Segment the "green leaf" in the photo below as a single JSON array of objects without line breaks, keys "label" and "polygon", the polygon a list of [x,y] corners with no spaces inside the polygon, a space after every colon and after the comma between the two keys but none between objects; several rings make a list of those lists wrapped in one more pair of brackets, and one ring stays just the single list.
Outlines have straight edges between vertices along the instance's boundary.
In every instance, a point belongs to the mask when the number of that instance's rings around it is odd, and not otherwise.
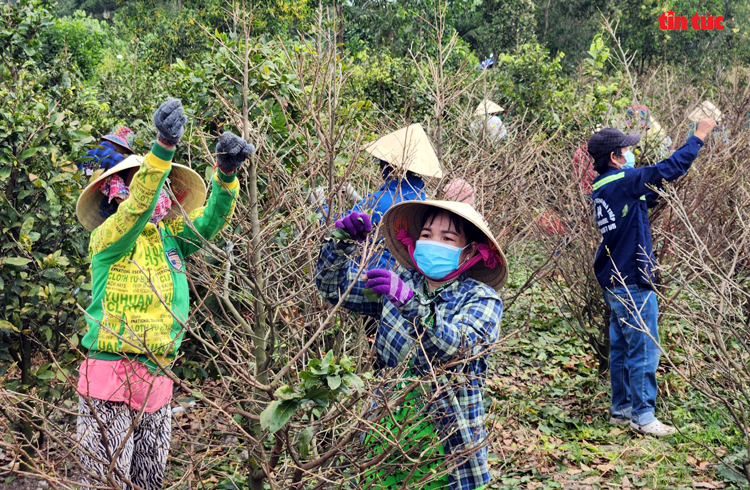
[{"label": "green leaf", "polygon": [[36,375],[37,379],[42,380],[49,380],[56,376],[53,372],[48,369],[40,372],[37,372]]},{"label": "green leaf", "polygon": [[[740,466],[737,464],[729,466],[725,464],[720,464],[717,469],[717,472],[727,480],[733,483],[737,483],[739,484],[746,483],[746,480],[743,478]],[[744,453],[746,451],[742,451],[740,454]]]},{"label": "green leaf", "polygon": [[26,258],[22,257],[18,257],[14,256],[15,257],[7,257],[3,260],[2,265],[8,265],[21,267],[26,265],[30,263],[31,259]]},{"label": "green leaf", "polygon": [[[299,373],[299,378],[303,380],[302,386],[306,390],[320,385],[321,381],[319,377],[315,375],[308,371],[303,371]],[[312,365],[312,361],[310,364]]]},{"label": "green leaf", "polygon": [[269,427],[271,419],[281,402],[278,400],[274,400],[261,412],[260,417],[260,421],[261,427],[265,429]]},{"label": "green leaf", "polygon": [[[307,403],[311,403],[317,408],[325,409],[326,408],[330,405],[330,401],[328,397],[317,397],[313,398],[307,399]],[[315,407],[312,412],[315,413]]]},{"label": "green leaf", "polygon": [[29,158],[33,157],[38,151],[41,148],[37,147],[32,147],[34,148],[29,148],[22,152],[20,156],[18,157],[18,161],[22,161]]},{"label": "green leaf", "polygon": [[284,385],[276,390],[274,394],[278,399],[285,400],[290,400],[302,398],[302,393],[297,392],[294,388],[288,385]]},{"label": "green leaf", "polygon": [[274,433],[281,429],[290,419],[298,405],[298,401],[286,400],[282,401],[278,400],[274,400],[260,415],[260,421],[262,429],[268,429],[270,433]]},{"label": "green leaf", "polygon": [[19,330],[11,323],[5,320],[0,319],[0,330],[4,330],[8,331],[19,332]]},{"label": "green leaf", "polygon": [[343,230],[339,228],[335,228],[331,233],[332,237],[338,240],[346,240],[351,241],[352,239],[351,237],[348,233]]},{"label": "green leaf", "polygon": [[34,227],[35,221],[33,217],[28,217],[24,222],[21,228],[21,234],[28,234],[32,231]]},{"label": "green leaf", "polygon": [[340,359],[339,365],[347,372],[352,372],[354,369],[354,363],[352,358],[348,356],[345,356]]},{"label": "green leaf", "polygon": [[314,435],[314,427],[311,426],[306,428],[300,432],[298,448],[300,454],[302,458],[307,458],[310,452],[310,444]]},{"label": "green leaf", "polygon": [[334,359],[333,352],[332,350],[329,350],[324,357],[321,362],[321,371],[324,371],[320,374],[327,374],[330,372],[330,368],[332,364]]},{"label": "green leaf", "polygon": [[69,133],[72,139],[77,140],[82,140],[86,138],[90,137],[90,134],[88,132],[81,130],[74,130]]},{"label": "green leaf", "polygon": [[11,173],[13,167],[5,166],[2,168],[0,168],[0,181],[3,182],[8,179]]},{"label": "green leaf", "polygon": [[331,390],[335,390],[339,388],[340,387],[342,382],[342,378],[338,375],[334,375],[332,376],[328,376],[327,379],[327,383],[329,387]]},{"label": "green leaf", "polygon": [[324,369],[320,359],[312,359],[308,366],[312,375],[323,375],[328,374],[327,368]]},{"label": "green leaf", "polygon": [[361,378],[357,375],[353,373],[345,373],[342,378],[343,382],[347,384],[351,388],[357,391],[360,391],[364,389],[364,384]]},{"label": "green leaf", "polygon": [[304,398],[318,405],[322,404],[321,400],[325,400],[327,402],[329,397],[331,397],[331,393],[329,387],[318,387],[307,391]]}]

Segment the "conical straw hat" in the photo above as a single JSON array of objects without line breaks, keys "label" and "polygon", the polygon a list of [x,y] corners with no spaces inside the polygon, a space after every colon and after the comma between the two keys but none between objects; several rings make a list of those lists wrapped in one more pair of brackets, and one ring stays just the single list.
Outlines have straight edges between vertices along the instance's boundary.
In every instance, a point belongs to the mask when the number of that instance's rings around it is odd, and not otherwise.
[{"label": "conical straw hat", "polygon": [[654,116],[649,115],[649,134],[652,135],[659,135],[663,133],[663,131],[661,125],[652,117]]},{"label": "conical straw hat", "polygon": [[[100,214],[100,203],[106,197],[99,189],[99,185],[104,179],[119,172],[140,166],[143,161],[143,156],[131,155],[107,171],[95,173],[91,178],[90,182],[82,192],[77,202],[76,213],[79,220],[87,230],[92,231],[102,224],[106,220]],[[173,162],[167,183],[180,204],[188,213],[204,204],[207,192],[205,182],[195,171],[188,167]],[[178,206],[174,205],[164,220],[178,216],[180,212]]]},{"label": "conical straw hat", "polygon": [[504,112],[503,108],[497,104],[486,99],[485,98],[478,106],[474,112],[474,116],[483,116],[497,113]]},{"label": "conical straw hat", "polygon": [[426,177],[437,178],[442,178],[443,174],[440,163],[427,135],[419,122],[388,134],[363,148],[374,157],[389,163],[391,167],[397,170],[406,170]]},{"label": "conical straw hat", "polygon": [[427,201],[405,201],[390,207],[383,217],[381,229],[388,249],[402,266],[412,269],[416,268],[406,246],[396,239],[396,234],[404,228],[415,243],[420,237],[422,216],[432,207],[443,209],[453,213],[465,219],[475,225],[488,239],[488,244],[498,252],[499,262],[495,268],[489,269],[481,260],[466,272],[469,276],[488,285],[497,291],[506,283],[508,275],[507,261],[499,245],[482,216],[469,204],[460,202],[431,200]]},{"label": "conical straw hat", "polygon": [[698,122],[702,119],[708,117],[712,118],[717,121],[721,120],[722,116],[721,112],[714,104],[707,100],[702,102],[700,106],[697,107],[689,114],[688,119],[693,122]]}]

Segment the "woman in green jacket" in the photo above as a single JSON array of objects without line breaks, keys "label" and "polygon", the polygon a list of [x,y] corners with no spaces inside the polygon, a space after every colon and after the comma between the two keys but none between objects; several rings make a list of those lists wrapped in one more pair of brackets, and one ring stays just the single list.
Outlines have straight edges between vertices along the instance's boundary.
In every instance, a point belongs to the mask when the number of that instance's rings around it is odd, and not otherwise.
[{"label": "woman in green jacket", "polygon": [[[235,173],[254,147],[232,133],[223,133],[217,145],[219,170],[213,176],[211,197],[205,207],[206,186],[198,174],[188,167],[171,162],[186,121],[180,100],[168,99],[155,113],[154,121],[159,138],[145,158],[133,155],[109,168],[102,168],[95,172],[78,200],[76,212],[79,219],[91,233],[89,249],[92,279],[92,301],[86,312],[87,331],[81,343],[89,351],[80,368],[79,384],[78,450],[86,484],[104,483],[119,488],[140,487],[147,490],[161,489],[171,435],[171,410],[172,380],[165,374],[177,353],[185,333],[184,326],[189,316],[189,294],[184,258],[200,249],[205,240],[211,240],[228,222],[233,213],[239,188]],[[191,223],[186,225],[183,210]]]}]

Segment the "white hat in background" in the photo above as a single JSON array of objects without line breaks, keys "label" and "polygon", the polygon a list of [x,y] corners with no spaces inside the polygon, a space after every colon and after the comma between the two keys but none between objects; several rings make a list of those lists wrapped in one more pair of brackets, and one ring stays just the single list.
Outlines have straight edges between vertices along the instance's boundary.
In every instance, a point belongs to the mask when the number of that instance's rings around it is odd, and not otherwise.
[{"label": "white hat in background", "polygon": [[477,107],[474,112],[474,116],[482,116],[494,114],[504,112],[504,109],[499,105],[489,100],[485,99]]},{"label": "white hat in background", "polygon": [[705,100],[688,115],[688,119],[693,122],[699,122],[701,119],[709,117],[719,122],[722,118],[722,113],[714,104],[707,100]]}]

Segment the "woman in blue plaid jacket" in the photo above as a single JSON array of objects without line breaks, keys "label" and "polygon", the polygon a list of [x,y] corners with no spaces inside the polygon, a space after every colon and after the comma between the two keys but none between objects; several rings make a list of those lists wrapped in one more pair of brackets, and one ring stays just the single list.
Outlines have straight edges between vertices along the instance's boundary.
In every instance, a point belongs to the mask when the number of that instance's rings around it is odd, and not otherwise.
[{"label": "woman in blue plaid jacket", "polygon": [[[360,263],[351,258],[361,256],[360,246],[372,229],[369,216],[355,211],[335,223],[336,229],[323,245],[317,264],[316,284],[322,296],[331,303],[380,320],[375,340],[376,368],[380,377],[403,387],[406,380],[419,380],[422,395],[416,406],[427,407],[421,420],[403,423],[405,406],[414,407],[415,398],[407,395],[391,420],[401,427],[396,434],[382,430],[390,435],[376,452],[388,449],[391,453],[376,474],[365,475],[370,488],[399,488],[409,479],[409,488],[449,488],[453,490],[474,490],[484,488],[490,480],[484,420],[484,385],[487,367],[486,359],[498,337],[503,305],[497,292],[507,280],[507,262],[482,216],[469,204],[450,201],[410,201],[397,204],[384,215],[381,228],[387,246],[401,266],[397,271],[378,269],[363,272]],[[389,464],[409,446],[403,439],[407,434],[431,435],[436,451],[419,450],[420,471],[404,469],[404,464]],[[401,451],[393,450],[393,438],[400,439]],[[393,380],[395,374],[404,372],[408,375]]]}]

